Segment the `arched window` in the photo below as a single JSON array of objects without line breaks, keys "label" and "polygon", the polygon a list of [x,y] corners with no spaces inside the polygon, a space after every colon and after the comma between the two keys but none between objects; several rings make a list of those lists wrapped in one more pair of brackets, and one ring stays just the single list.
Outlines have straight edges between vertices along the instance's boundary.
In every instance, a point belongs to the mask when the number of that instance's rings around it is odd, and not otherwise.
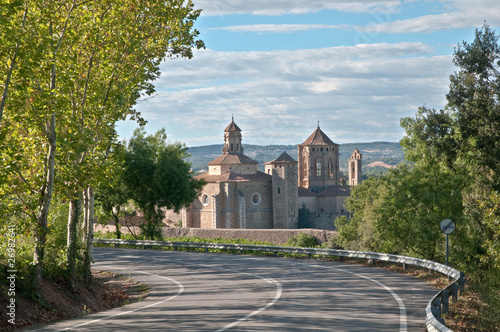
[{"label": "arched window", "polygon": [[328,163],[328,174],[329,178],[333,178],[334,177],[333,162],[330,160]]},{"label": "arched window", "polygon": [[320,177],[321,175],[321,163],[320,159],[317,159],[316,164],[316,177]]}]

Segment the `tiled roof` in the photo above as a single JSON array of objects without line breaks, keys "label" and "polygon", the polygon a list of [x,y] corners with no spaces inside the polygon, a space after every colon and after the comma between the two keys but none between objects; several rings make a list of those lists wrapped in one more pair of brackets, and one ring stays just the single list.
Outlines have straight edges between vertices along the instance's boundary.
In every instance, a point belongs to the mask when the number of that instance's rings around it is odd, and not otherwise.
[{"label": "tiled roof", "polygon": [[226,132],[233,131],[237,131],[241,132],[241,129],[235,124],[234,119],[234,117],[232,121],[227,127],[226,127],[224,131]]},{"label": "tiled roof", "polygon": [[338,145],[332,141],[318,126],[316,130],[299,146],[316,145]]},{"label": "tiled roof", "polygon": [[285,163],[297,163],[291,156],[284,151],[279,157],[274,160],[270,161],[264,164],[268,164]]},{"label": "tiled roof", "polygon": [[259,171],[255,174],[241,174],[230,172],[225,173],[220,175],[209,175],[209,172],[204,173],[199,175],[194,178],[199,179],[203,179],[207,182],[227,182],[250,181],[272,181],[272,176]]},{"label": "tiled roof", "polygon": [[235,154],[227,153],[229,154],[224,154],[209,162],[208,165],[213,165],[232,164],[230,165],[239,164],[258,164],[258,162],[247,156],[242,154]]}]

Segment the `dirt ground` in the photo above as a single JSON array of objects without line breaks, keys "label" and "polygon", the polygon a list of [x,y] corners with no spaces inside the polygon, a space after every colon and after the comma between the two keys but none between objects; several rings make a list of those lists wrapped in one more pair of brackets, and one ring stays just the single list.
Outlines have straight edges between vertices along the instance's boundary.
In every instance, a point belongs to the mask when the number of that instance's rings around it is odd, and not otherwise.
[{"label": "dirt ground", "polygon": [[138,301],[142,299],[149,294],[149,288],[145,285],[136,282],[130,279],[102,271],[92,271],[93,275],[93,283],[90,289],[82,288],[79,292],[74,293],[62,285],[44,280],[42,286],[42,292],[43,304],[24,298],[16,296],[16,307],[15,326],[7,321],[6,309],[7,303],[4,298],[0,298],[0,313],[2,318],[0,322],[0,331],[13,331],[28,326],[53,322],[64,319],[76,317],[121,306],[130,303]]}]

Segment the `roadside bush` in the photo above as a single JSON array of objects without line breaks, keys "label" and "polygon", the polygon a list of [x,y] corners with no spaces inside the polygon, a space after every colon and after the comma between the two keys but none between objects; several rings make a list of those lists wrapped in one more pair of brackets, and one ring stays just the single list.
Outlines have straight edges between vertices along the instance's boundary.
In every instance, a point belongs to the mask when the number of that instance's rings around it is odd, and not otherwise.
[{"label": "roadside bush", "polygon": [[318,244],[316,237],[304,233],[300,233],[300,234],[292,236],[287,240],[287,244],[288,246],[297,247],[316,247]]},{"label": "roadside bush", "polygon": [[326,241],[321,244],[321,248],[328,249],[343,249],[343,247],[338,244],[337,240],[337,236],[332,236]]}]

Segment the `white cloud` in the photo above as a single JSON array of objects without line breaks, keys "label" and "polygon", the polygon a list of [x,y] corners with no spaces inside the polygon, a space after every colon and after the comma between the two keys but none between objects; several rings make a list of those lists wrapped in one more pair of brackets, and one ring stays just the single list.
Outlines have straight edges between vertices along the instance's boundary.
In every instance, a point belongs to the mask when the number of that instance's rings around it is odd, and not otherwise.
[{"label": "white cloud", "polygon": [[439,14],[419,16],[411,19],[381,22],[382,23],[354,27],[366,33],[430,33],[435,31],[456,29],[461,28],[480,27],[485,20],[489,25],[500,26],[500,7],[497,0],[478,0],[474,1],[464,0],[456,0],[448,2],[449,11]]},{"label": "white cloud", "polygon": [[324,29],[351,29],[352,27],[345,25],[337,25],[315,24],[255,24],[253,25],[243,25],[231,26],[214,28],[210,28],[207,30],[224,30],[234,32],[246,32],[269,33],[291,33],[299,31],[315,30]]},{"label": "white cloud", "polygon": [[[453,70],[449,56],[427,56],[433,49],[424,43],[400,43],[395,44],[377,44],[290,51],[246,52],[218,52],[211,50],[198,51],[193,59],[188,61],[176,61],[173,67],[167,61],[162,68],[162,76],[156,85],[159,91],[156,97],[140,104],[138,108],[146,118],[155,118],[155,125],[167,125],[178,130],[171,138],[184,140],[188,145],[198,145],[220,143],[222,139],[222,131],[229,121],[232,113],[243,132],[245,143],[260,144],[299,144],[314,130],[317,120],[321,120],[321,126],[335,142],[388,140],[395,141],[402,137],[403,132],[399,125],[400,118],[414,115],[418,106],[441,107],[445,104],[444,96],[447,91],[448,76]],[[214,128],[220,128],[220,137],[214,140]]]},{"label": "white cloud", "polygon": [[203,15],[212,16],[239,14],[272,15],[297,14],[312,13],[324,10],[336,10],[344,12],[362,13],[385,12],[392,12],[398,9],[401,3],[399,0],[380,0],[376,1],[370,0],[332,0],[328,1],[320,0],[254,0],[250,1],[246,0],[198,0],[195,2],[197,7],[203,9]]},{"label": "white cloud", "polygon": [[[312,12],[324,9],[333,9],[344,12],[370,12],[373,20],[365,25],[356,25],[340,24],[336,25],[322,24],[266,24],[240,25],[212,28],[208,30],[224,30],[234,32],[281,33],[290,33],[298,31],[329,29],[335,29],[355,31],[361,34],[369,36],[374,34],[385,33],[395,34],[404,33],[430,33],[436,31],[457,29],[461,28],[480,27],[484,21],[493,26],[500,26],[500,7],[497,0],[454,0],[445,2],[445,7],[450,10],[439,14],[425,15],[403,20],[392,20],[392,15],[402,4],[398,1],[372,2],[365,1],[353,2],[338,1],[323,3],[295,1],[283,3],[271,1],[266,3],[269,7],[263,6],[261,10],[271,15],[287,14],[286,8],[292,11]],[[235,11],[230,13],[258,13],[252,9],[256,2],[246,2],[242,4],[235,4]]]}]

